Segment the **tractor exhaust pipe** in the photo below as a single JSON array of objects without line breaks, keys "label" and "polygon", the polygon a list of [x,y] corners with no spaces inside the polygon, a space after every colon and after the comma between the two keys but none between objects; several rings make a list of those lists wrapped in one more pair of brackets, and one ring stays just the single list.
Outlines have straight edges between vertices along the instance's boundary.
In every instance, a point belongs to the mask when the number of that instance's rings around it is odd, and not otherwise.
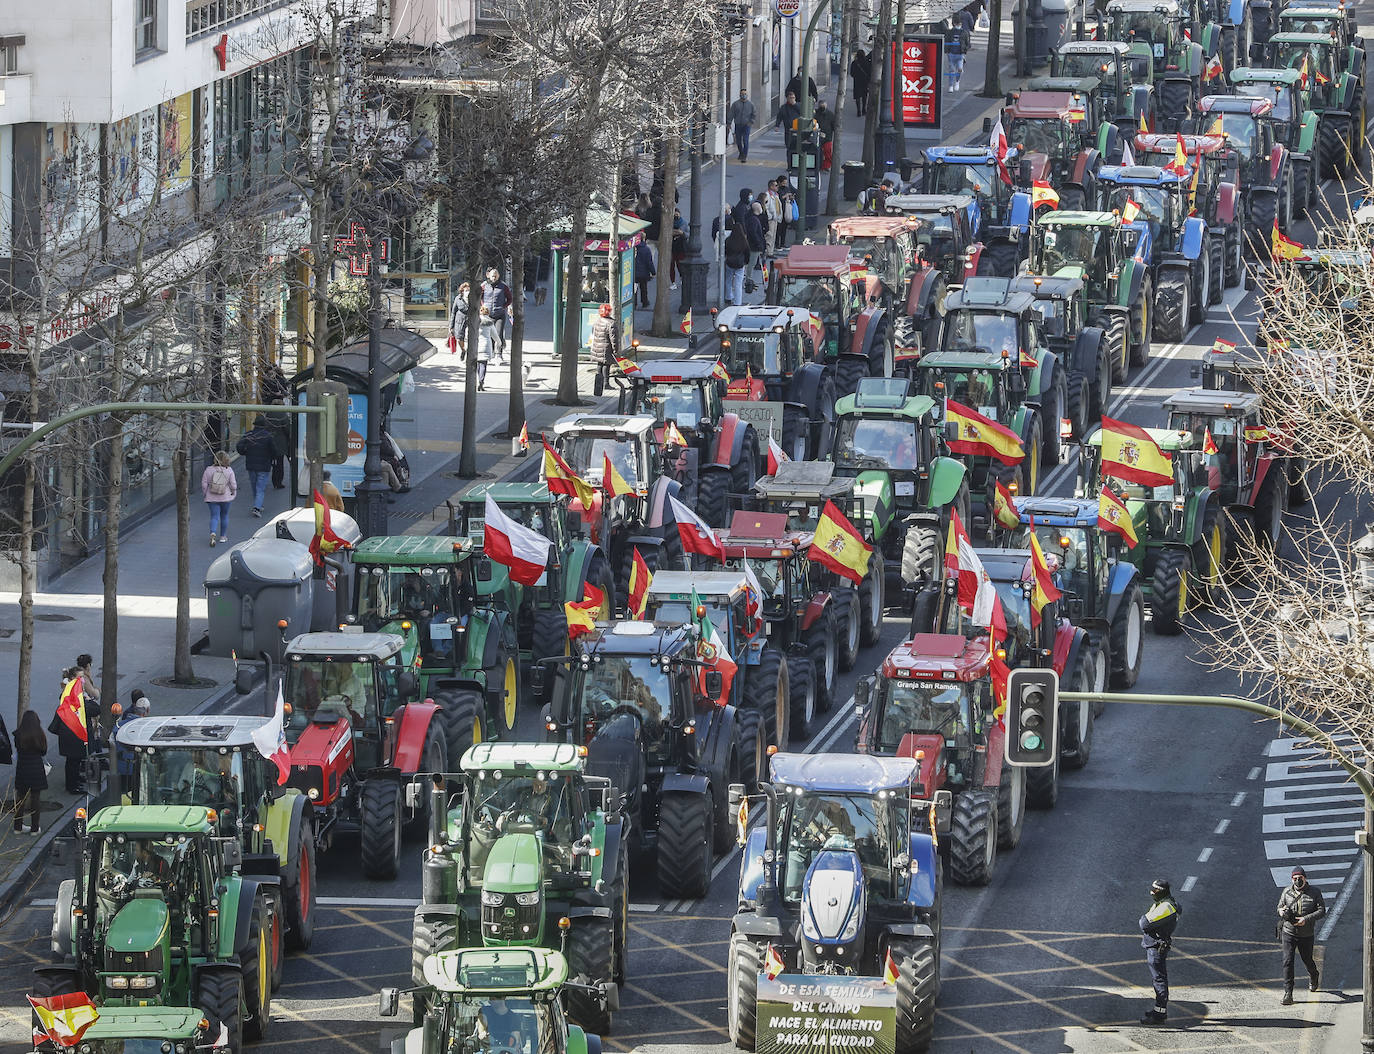
[{"label": "tractor exhaust pipe", "polygon": [[441,845],[445,837],[446,817],[445,782],[443,774],[437,772],[432,774],[432,785],[430,791],[431,800],[430,805],[429,829],[430,845]]}]

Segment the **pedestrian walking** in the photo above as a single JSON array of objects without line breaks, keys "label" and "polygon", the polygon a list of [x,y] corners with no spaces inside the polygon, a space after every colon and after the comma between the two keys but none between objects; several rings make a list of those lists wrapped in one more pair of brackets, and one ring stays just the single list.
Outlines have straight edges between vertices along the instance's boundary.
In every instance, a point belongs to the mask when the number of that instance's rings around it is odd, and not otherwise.
[{"label": "pedestrian walking", "polygon": [[750,131],[757,118],[756,109],[748,97],[747,89],[741,88],[738,98],[731,104],[727,116],[728,121],[733,131],[739,161],[747,162],[748,158]]},{"label": "pedestrian walking", "polygon": [[849,72],[852,84],[857,115],[863,116],[866,112],[872,69],[871,59],[863,49],[858,49],[850,63]]},{"label": "pedestrian walking", "polygon": [[[801,99],[801,75],[799,71],[791,79],[785,87],[785,94],[789,94],[793,96],[797,99]],[[817,87],[813,77],[807,76],[807,90],[813,102],[817,97]]]},{"label": "pedestrian walking", "polygon": [[479,337],[474,356],[478,391],[484,391],[486,374],[498,337],[499,321],[492,318],[488,305],[484,301],[479,308]]},{"label": "pedestrian walking", "polygon": [[227,542],[230,507],[237,494],[237,482],[235,473],[230,464],[230,459],[227,451],[217,451],[212,462],[203,472],[201,483],[203,498],[207,505],[210,531],[209,547],[213,547],[219,542]]},{"label": "pedestrian walking", "polygon": [[652,254],[646,242],[641,241],[635,246],[634,257],[634,280],[639,292],[640,306],[645,309],[650,308],[649,288],[651,280],[656,276],[657,271]]},{"label": "pedestrian walking", "polygon": [[972,14],[966,9],[962,9],[950,18],[950,27],[946,32],[946,49],[948,57],[947,76],[951,93],[960,90],[961,79],[967,55],[971,46],[974,21]]},{"label": "pedestrian walking", "polygon": [[833,146],[835,127],[835,114],[829,109],[824,100],[818,100],[814,114],[814,119],[818,128],[821,154],[820,171],[828,171],[832,168]]},{"label": "pedestrian walking", "polygon": [[1167,957],[1182,909],[1172,897],[1170,884],[1167,880],[1156,879],[1150,887],[1152,902],[1139,920],[1139,927],[1142,934],[1142,945],[1146,951],[1146,959],[1155,994],[1155,1004],[1141,1019],[1142,1025],[1162,1024],[1166,1020],[1169,994],[1167,964]]},{"label": "pedestrian walking", "polygon": [[273,437],[263,414],[255,418],[252,428],[236,444],[236,451],[243,456],[253,494],[252,516],[261,518],[266,492],[271,473],[274,447]]},{"label": "pedestrian walking", "polygon": [[449,352],[456,354],[461,351],[465,356],[467,349],[467,335],[469,316],[470,283],[465,281],[459,285],[451,307],[449,325]]},{"label": "pedestrian walking", "polygon": [[686,224],[679,210],[675,208],[671,241],[670,266],[670,280],[671,288],[676,289],[679,283],[680,267],[686,255]]},{"label": "pedestrian walking", "polygon": [[1280,931],[1284,985],[1281,1005],[1288,1006],[1293,1004],[1294,964],[1295,952],[1299,955],[1309,974],[1309,992],[1319,992],[1320,972],[1314,958],[1315,923],[1326,915],[1326,906],[1321,891],[1309,884],[1303,866],[1295,866],[1291,873],[1291,885],[1285,888],[1278,901],[1277,912],[1281,920]]},{"label": "pedestrian walking", "polygon": [[505,327],[513,297],[510,288],[501,278],[501,272],[497,267],[490,267],[486,273],[486,279],[482,286],[482,304],[487,309],[484,314],[492,321],[493,327],[494,348],[498,361],[504,364],[506,360]]},{"label": "pedestrian walking", "polygon": [[320,490],[320,494],[324,499],[327,506],[333,511],[344,512],[343,498],[336,485],[332,482],[331,473],[326,469],[322,476],[322,484]]},{"label": "pedestrian walking", "polygon": [[727,305],[739,305],[743,303],[743,284],[751,253],[751,246],[744,222],[737,222],[727,236],[724,245],[724,261],[726,269],[726,283],[725,298]]},{"label": "pedestrian walking", "polygon": [[778,235],[775,241],[775,250],[780,251],[786,247],[788,232],[793,221],[798,216],[796,190],[787,173],[781,173],[775,181],[779,202],[780,217]]},{"label": "pedestrian walking", "polygon": [[596,369],[593,391],[594,396],[600,397],[604,392],[610,365],[617,350],[616,330],[611,303],[602,303],[599,308],[598,316],[593,322],[589,337],[589,356]]},{"label": "pedestrian walking", "polygon": [[27,811],[29,815],[28,834],[37,836],[41,831],[40,819],[42,792],[48,788],[48,775],[50,767],[45,758],[48,742],[37,713],[29,708],[20,720],[14,733],[15,763],[13,828],[16,834],[23,832],[22,816]]},{"label": "pedestrian walking", "polygon": [[780,106],[774,127],[779,127],[783,130],[786,154],[789,163],[794,150],[796,134],[796,123],[799,119],[801,111],[797,103],[797,97],[794,91],[788,90],[786,94],[784,103]]},{"label": "pedestrian walking", "polygon": [[134,689],[130,697],[129,707],[117,719],[112,730],[111,739],[115,750],[117,771],[127,787],[127,781],[132,780],[134,773],[134,752],[119,745],[121,732],[130,723],[140,718],[149,716],[151,712],[151,705],[145,693],[140,689]]},{"label": "pedestrian walking", "polygon": [[271,481],[274,489],[284,489],[285,459],[290,450],[291,428],[291,415],[283,411],[274,411],[264,415],[273,440],[273,456],[271,470]]},{"label": "pedestrian walking", "polygon": [[653,255],[656,267],[662,265],[658,257],[658,246],[662,217],[662,204],[661,197],[651,194],[646,212],[639,217],[647,223],[644,233],[645,240]]},{"label": "pedestrian walking", "polygon": [[260,384],[264,401],[270,404],[284,403],[288,401],[291,393],[289,384],[280,366],[275,362],[269,362],[262,368]]}]

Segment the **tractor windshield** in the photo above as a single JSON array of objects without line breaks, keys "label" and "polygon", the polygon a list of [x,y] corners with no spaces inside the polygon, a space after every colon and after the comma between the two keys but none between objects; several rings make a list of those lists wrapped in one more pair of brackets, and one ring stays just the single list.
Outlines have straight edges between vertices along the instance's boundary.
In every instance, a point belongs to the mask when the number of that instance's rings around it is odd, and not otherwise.
[{"label": "tractor windshield", "polygon": [[832,275],[812,276],[778,273],[778,305],[785,307],[804,308],[813,312],[829,323],[839,313],[841,302],[841,292],[838,279]]},{"label": "tractor windshield", "polygon": [[[660,621],[675,625],[686,625],[694,621],[688,601],[661,598],[651,595],[646,603],[645,620]],[[706,595],[698,597],[706,609],[707,615],[722,639],[728,641],[731,636],[729,632],[730,613],[728,600],[717,595]]]},{"label": "tractor windshield", "polygon": [[938,394],[972,409],[992,419],[998,419],[1001,410],[1000,399],[1001,387],[998,382],[1000,372],[987,369],[955,370],[933,367],[919,369],[919,374],[923,379],[922,387],[926,394],[936,397],[937,393],[934,386],[938,381],[945,386]]},{"label": "tractor windshield", "polygon": [[[1035,526],[1034,532],[1043,552],[1047,554],[1057,554],[1059,567],[1055,577],[1058,587],[1082,597],[1088,597],[1090,583],[1095,581],[1096,571],[1092,562],[1094,528],[1046,525],[1042,523]],[[1031,528],[1023,525],[1012,537],[1008,547],[1029,549]],[[1066,539],[1069,545],[1062,544]]]},{"label": "tractor windshield", "polygon": [[1127,42],[1142,42],[1150,44],[1152,53],[1157,58],[1163,58],[1169,39],[1170,20],[1167,13],[1151,11],[1124,11],[1118,10],[1111,13],[1111,39]]},{"label": "tractor windshield", "polygon": [[1257,132],[1257,120],[1248,113],[1225,112],[1217,114],[1208,114],[1204,116],[1204,122],[1210,134],[1216,134],[1213,130],[1217,119],[1221,120],[1221,131],[1227,136],[1229,144],[1235,148],[1243,159],[1251,159]]},{"label": "tractor windshield", "polygon": [[847,415],[841,418],[835,444],[836,459],[839,464],[857,469],[870,468],[915,471],[920,468],[920,453],[916,421],[902,418],[864,418]]},{"label": "tractor windshield", "polygon": [[1063,78],[1100,78],[1104,85],[1112,85],[1113,79],[1112,70],[1117,61],[1116,54],[1109,52],[1086,53],[1082,52],[1062,52],[1056,57],[1057,67],[1055,76]]},{"label": "tractor windshield", "polygon": [[560,452],[565,459],[572,471],[586,479],[601,479],[603,471],[603,456],[609,456],[611,463],[630,486],[635,487],[646,476],[639,466],[638,445],[633,439],[573,433],[561,437]]},{"label": "tractor windshield", "polygon": [[1042,232],[1042,261],[1038,271],[1051,276],[1063,268],[1079,268],[1094,269],[1096,259],[1103,250],[1103,236],[1106,229],[1102,227],[1078,226],[1045,226]]},{"label": "tractor windshield", "polygon": [[573,793],[568,773],[555,771],[508,771],[483,769],[476,772],[476,808],[474,815],[473,845],[489,849],[497,837],[523,830],[530,833],[540,833],[553,842],[565,844],[571,841]]},{"label": "tractor windshield", "polygon": [[[767,559],[751,554],[747,562],[757,578],[763,595],[762,602],[765,616],[773,617],[785,614],[788,591],[788,573],[792,575],[795,587],[794,591],[797,596],[809,595],[802,587],[806,570],[805,561],[789,558]],[[724,563],[726,568],[743,571],[745,560],[741,558],[730,558]],[[761,552],[769,552],[770,543],[761,539],[757,544]]]},{"label": "tractor windshield", "polygon": [[[390,567],[359,565],[357,573],[358,614],[365,632],[377,632],[398,620],[411,620],[417,630],[421,657],[426,661],[453,660],[455,623],[449,621],[463,613],[457,598],[462,595],[467,575],[466,565],[458,565]],[[536,504],[533,511],[520,520],[520,508],[503,508],[504,512],[542,534],[547,534],[547,510]],[[482,519],[469,516],[466,523],[473,537],[483,537]]]},{"label": "tractor windshield", "polygon": [[946,331],[945,347],[950,350],[961,350],[984,349],[995,354],[1006,352],[1010,355],[1017,355],[1020,344],[1018,333],[1018,316],[1011,314],[961,309],[947,313],[945,321]]},{"label": "tractor windshield", "polygon": [[1053,159],[1058,159],[1064,157],[1067,137],[1063,120],[1056,118],[1013,118],[1007,133],[1009,142],[1017,145],[1018,149],[1023,148],[1023,153],[1038,153],[1046,155]]},{"label": "tractor windshield", "polygon": [[[1007,645],[1010,663],[1014,665],[1026,649],[1030,648],[1033,640],[1030,600],[1020,581],[994,580],[1008,628],[1009,639]],[[947,598],[941,609],[942,615],[936,632],[973,637],[987,634],[987,626],[975,626],[966,611]]]},{"label": "tractor windshield", "polygon": [[[197,858],[197,837],[184,833],[160,835],[128,835],[120,833],[103,837],[96,851],[97,866],[95,873],[97,904],[107,921],[138,890],[161,890],[167,903],[192,901],[202,905]],[[181,933],[177,930],[172,944],[180,943]]]},{"label": "tractor windshield", "polygon": [[682,428],[694,428],[706,417],[704,393],[698,384],[663,383],[649,385],[641,391],[634,412],[651,413],[660,421],[673,420]]},{"label": "tractor windshield", "polygon": [[137,786],[129,788],[139,805],[196,805],[215,809],[219,813],[221,830],[227,822],[232,822],[244,783],[242,754],[236,751],[186,747],[158,747],[137,753]]},{"label": "tractor windshield", "polygon": [[1002,185],[994,163],[989,162],[980,164],[946,163],[928,165],[926,192],[933,194],[952,194],[973,193],[981,200],[993,197],[993,190]]},{"label": "tractor windshield", "polygon": [[1127,202],[1132,200],[1140,209],[1140,218],[1145,220],[1156,233],[1166,221],[1170,211],[1171,191],[1164,187],[1153,187],[1140,185],[1110,186],[1106,208],[1110,210],[1124,210]]},{"label": "tractor windshield", "polygon": [[874,749],[879,754],[895,754],[908,733],[938,733],[948,740],[954,740],[971,729],[971,701],[968,683],[883,680],[881,688],[880,705],[881,712]]},{"label": "tractor windshield", "polygon": [[347,718],[357,732],[376,724],[378,711],[373,663],[366,661],[327,661],[323,659],[301,658],[288,661],[285,672],[284,697],[292,706],[286,729],[288,737],[294,739],[314,720],[329,722]]},{"label": "tractor windshield", "polygon": [[606,721],[618,711],[627,710],[635,715],[647,726],[656,727],[672,716],[664,711],[671,697],[667,674],[649,655],[622,656],[598,655],[598,661],[593,663],[584,675],[580,718],[584,723],[595,725]]},{"label": "tractor windshield", "polygon": [[534,1054],[561,1049],[559,1023],[550,1004],[517,997],[497,998],[477,998],[451,995],[444,997],[450,1008],[446,1018],[450,1022],[452,1041],[445,1049],[450,1054]]},{"label": "tractor windshield", "polygon": [[891,876],[891,856],[909,849],[908,811],[905,797],[893,797],[880,800],[865,794],[805,793],[800,795],[787,795],[788,807],[781,819],[782,831],[781,845],[785,847],[785,869],[781,885],[784,897],[792,902],[800,899],[807,871],[816,853],[823,848],[852,848],[857,852],[872,894],[883,895]]},{"label": "tractor windshield", "polygon": [[722,358],[728,372],[732,378],[775,376],[788,376],[796,370],[797,363],[785,363],[780,359],[781,341],[780,335],[772,332],[758,333],[746,333],[732,332],[723,338],[729,342],[729,348],[723,350]]}]

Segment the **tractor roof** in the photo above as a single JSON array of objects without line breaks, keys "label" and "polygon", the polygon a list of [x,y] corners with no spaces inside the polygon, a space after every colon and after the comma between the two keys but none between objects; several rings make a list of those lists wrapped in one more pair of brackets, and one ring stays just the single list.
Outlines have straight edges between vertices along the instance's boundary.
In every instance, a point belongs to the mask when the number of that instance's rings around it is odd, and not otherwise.
[{"label": "tractor roof", "polygon": [[868,238],[893,237],[909,229],[904,220],[899,217],[889,216],[852,216],[838,218],[832,221],[829,228],[837,237],[861,237]]},{"label": "tractor roof", "polygon": [[1301,72],[1295,69],[1287,68],[1277,69],[1246,67],[1237,67],[1231,71],[1231,82],[1235,85],[1255,82],[1281,84],[1291,86],[1299,84],[1301,77]]},{"label": "tractor roof", "polygon": [[1042,76],[1031,80],[1028,85],[1029,91],[1038,93],[1043,92],[1067,92],[1080,96],[1092,96],[1098,92],[1102,83],[1100,78],[1089,76],[1076,77],[1070,76]]},{"label": "tractor roof", "polygon": [[482,483],[464,492],[460,500],[463,505],[484,505],[486,497],[490,496],[498,505],[515,505],[535,503],[552,504],[554,500],[545,483],[541,481],[529,482],[504,482]]},{"label": "tractor roof", "polygon": [[1270,38],[1270,43],[1275,44],[1289,43],[1322,45],[1328,47],[1333,47],[1337,45],[1327,34],[1311,32],[1284,32],[1273,34]]},{"label": "tractor roof", "polygon": [[1013,279],[1013,287],[1031,294],[1036,300],[1057,299],[1068,299],[1081,295],[1086,285],[1081,277],[1065,277],[1022,274]]},{"label": "tractor roof", "polygon": [[1104,166],[1099,170],[1098,177],[1100,181],[1123,185],[1135,185],[1160,187],[1179,184],[1191,178],[1189,175],[1172,172],[1158,166],[1132,165],[1134,166]]},{"label": "tractor roof", "polygon": [[1112,212],[1094,211],[1051,210],[1036,219],[1037,226],[1052,227],[1117,227],[1121,225],[1120,217]]},{"label": "tractor roof", "polygon": [[931,147],[925,149],[924,154],[927,160],[939,164],[992,164],[996,162],[996,155],[986,146],[965,146],[961,147]]},{"label": "tractor roof", "polygon": [[577,643],[584,653],[598,652],[616,655],[673,655],[690,640],[687,629],[684,625],[630,620],[619,620],[611,622],[598,622],[594,630],[578,638]]},{"label": "tractor roof", "polygon": [[169,805],[119,805],[101,809],[89,820],[88,831],[92,834],[213,834],[213,829],[207,818],[207,809],[203,806]]},{"label": "tractor roof", "polygon": [[800,501],[819,501],[823,499],[846,497],[853,493],[855,480],[851,477],[835,477],[835,464],[827,461],[802,462],[798,461],[789,461],[779,464],[776,474],[757,479],[754,490],[763,498],[781,501],[794,498]]},{"label": "tractor roof", "polygon": [[1164,408],[1171,411],[1243,416],[1258,411],[1262,400],[1257,393],[1224,391],[1196,388],[1192,388],[1175,392],[1164,400]]},{"label": "tractor roof", "polygon": [[1279,14],[1280,19],[1304,17],[1309,18],[1344,18],[1346,14],[1344,0],[1339,3],[1328,6],[1314,4],[1298,5],[1291,5],[1283,9]]},{"label": "tractor roof", "polygon": [[916,760],[909,758],[897,758],[840,753],[799,754],[779,753],[772,756],[770,766],[772,782],[813,792],[858,793],[872,794],[882,790],[911,787],[918,773]]},{"label": "tractor roof", "polygon": [[1260,118],[1269,116],[1274,107],[1274,100],[1255,96],[1239,95],[1214,95],[1204,97],[1199,105],[1203,113],[1218,113],[1247,114],[1253,117]]},{"label": "tractor roof", "polygon": [[1118,41],[1092,40],[1070,40],[1058,45],[1056,49],[1060,54],[1067,55],[1090,54],[1111,54],[1119,58],[1125,56],[1129,51],[1129,43]]},{"label": "tractor roof", "polygon": [[763,332],[770,331],[776,326],[784,326],[788,324],[790,312],[793,323],[803,321],[811,312],[803,309],[764,305],[755,306],[727,306],[715,315],[713,325],[728,332]]},{"label": "tractor roof", "polygon": [[788,517],[786,513],[739,510],[735,512],[728,531],[716,533],[730,558],[739,558],[752,556],[774,558],[800,556],[813,540],[815,532],[787,530]]},{"label": "tractor roof", "polygon": [[1082,97],[1066,90],[1064,91],[1025,91],[1013,94],[1013,101],[1008,108],[1011,117],[1018,119],[1064,119],[1075,114],[1081,115],[1084,110]]},{"label": "tractor roof", "polygon": [[123,1040],[175,1041],[193,1039],[204,1015],[199,1008],[168,1006],[129,1007],[106,1005],[99,1008],[99,1015],[82,1034],[82,1041]]},{"label": "tractor roof", "polygon": [[946,299],[946,311],[962,308],[975,308],[997,309],[1005,312],[1018,314],[1030,310],[1034,303],[1034,297],[1028,293],[1015,289],[1013,279],[993,277],[971,277],[966,279],[962,287],[951,290]]},{"label": "tractor roof", "polygon": [[989,349],[941,349],[937,348],[922,356],[916,363],[918,368],[964,369],[1001,369],[1014,365],[1009,356],[1005,358],[1000,354]]},{"label": "tractor roof", "polygon": [[1367,268],[1371,266],[1371,253],[1363,250],[1308,249],[1305,255],[1289,262],[1313,268],[1334,266],[1338,267]]},{"label": "tractor roof", "polygon": [[510,771],[521,769],[536,769],[571,772],[585,770],[585,760],[578,747],[568,743],[502,743],[482,742],[469,747],[463,755],[460,764],[462,771],[469,772],[475,769]]},{"label": "tractor roof", "polygon": [[425,983],[444,993],[475,996],[502,996],[536,991],[554,992],[568,979],[568,964],[560,952],[545,948],[522,946],[506,948],[469,948],[438,953],[425,958],[423,966]]},{"label": "tractor roof", "polygon": [[[1181,433],[1176,430],[1151,427],[1146,427],[1142,429],[1166,452],[1189,450],[1193,449],[1194,443],[1191,433]],[[1086,439],[1086,445],[1092,447],[1100,449],[1102,442],[1102,433],[1100,428],[1093,431]]]},{"label": "tractor roof", "polygon": [[703,380],[710,380],[717,361],[712,359],[677,359],[640,361],[639,370],[632,379],[642,379],[649,383],[672,383]]},{"label": "tractor roof", "polygon": [[[1174,134],[1144,133],[1136,135],[1135,143],[1138,149],[1146,154],[1166,155],[1172,158],[1176,152],[1179,136]],[[1185,153],[1191,162],[1200,150],[1206,154],[1210,154],[1225,148],[1226,140],[1223,135],[1182,135]]]},{"label": "tractor roof", "polygon": [[916,216],[943,213],[952,213],[968,209],[975,201],[972,194],[901,194],[889,196],[885,200],[884,207],[891,213]]},{"label": "tractor roof", "polygon": [[359,661],[389,659],[400,651],[404,643],[403,638],[395,634],[329,631],[302,634],[289,641],[286,648],[287,656],[292,659],[318,657],[354,657]]},{"label": "tractor roof", "polygon": [[267,722],[266,716],[226,716],[183,716],[147,717],[131,721],[120,727],[117,738],[122,747],[182,748],[213,749],[220,747],[253,747],[252,732]]},{"label": "tractor roof", "polygon": [[559,419],[553,426],[554,434],[558,436],[576,433],[587,433],[613,435],[620,437],[638,437],[653,430],[657,423],[655,418],[649,415],[576,414],[570,414]]},{"label": "tractor roof", "polygon": [[1028,523],[1032,517],[1038,523],[1053,526],[1096,527],[1099,504],[1098,499],[1076,499],[1039,496],[1017,496],[1015,503],[1023,523]]},{"label": "tractor roof", "polygon": [[910,394],[909,382],[903,379],[865,378],[860,381],[858,390],[854,394],[842,397],[836,401],[835,412],[837,416],[853,415],[872,417],[899,417],[911,419],[919,419],[932,414],[935,408],[934,400],[926,395]]},{"label": "tractor roof", "polygon": [[360,540],[353,550],[353,563],[358,564],[412,565],[439,564],[451,564],[462,561],[472,554],[470,543],[463,539],[441,536],[375,536]]},{"label": "tractor roof", "polygon": [[970,639],[960,635],[921,633],[898,645],[885,659],[881,668],[882,675],[889,679],[975,681],[986,675],[990,658],[988,639],[983,636]]},{"label": "tractor roof", "polygon": [[840,276],[847,272],[849,265],[849,255],[847,247],[840,245],[802,245],[793,245],[785,255],[774,261],[773,269],[781,274],[804,276]]},{"label": "tractor roof", "polygon": [[1179,5],[1178,0],[1114,0],[1108,6],[1107,10],[1109,15],[1117,11],[1129,13],[1152,12],[1172,16],[1176,16],[1179,12]]},{"label": "tractor roof", "polygon": [[693,590],[702,598],[744,594],[746,583],[742,571],[718,571],[659,571],[653,575],[648,588],[649,597],[661,600],[690,601]]},{"label": "tractor roof", "polygon": [[1029,549],[988,548],[978,550],[978,554],[983,565],[990,578],[998,582],[1018,582],[1026,579],[1031,553]]}]

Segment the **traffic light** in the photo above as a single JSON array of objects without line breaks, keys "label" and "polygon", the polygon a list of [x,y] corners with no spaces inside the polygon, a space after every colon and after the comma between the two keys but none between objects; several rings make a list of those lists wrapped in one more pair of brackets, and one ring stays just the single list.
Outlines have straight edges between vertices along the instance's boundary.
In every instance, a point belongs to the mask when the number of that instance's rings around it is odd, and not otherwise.
[{"label": "traffic light", "polygon": [[1034,767],[1052,765],[1058,752],[1058,674],[1052,669],[1012,669],[1008,677],[1005,752],[1006,763],[1015,766]]},{"label": "traffic light", "polygon": [[341,381],[309,381],[305,386],[307,405],[327,407],[327,414],[306,414],[306,456],[308,460],[340,465],[348,459],[348,421],[349,399],[347,387]]}]

